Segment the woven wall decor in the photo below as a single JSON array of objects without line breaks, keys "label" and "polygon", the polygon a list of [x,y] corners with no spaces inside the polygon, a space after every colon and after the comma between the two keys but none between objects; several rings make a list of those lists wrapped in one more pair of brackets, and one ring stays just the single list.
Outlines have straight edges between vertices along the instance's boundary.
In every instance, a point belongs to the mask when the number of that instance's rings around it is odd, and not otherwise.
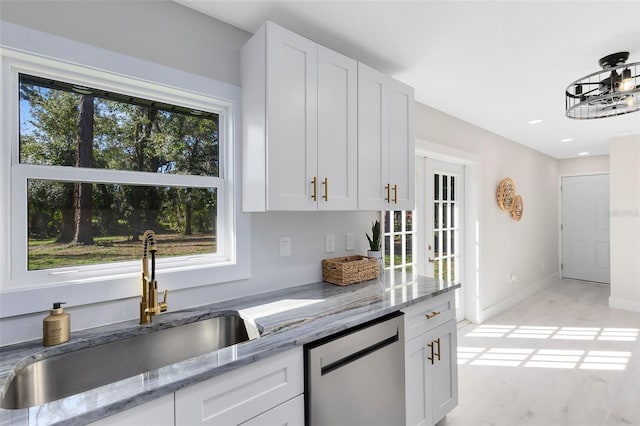
[{"label": "woven wall decor", "polygon": [[523,200],[522,196],[518,195],[515,195],[510,213],[512,218],[517,221],[520,221],[522,217],[523,213]]},{"label": "woven wall decor", "polygon": [[515,185],[512,179],[507,177],[505,178],[499,183],[497,191],[497,199],[498,205],[501,210],[509,212],[512,208],[513,204],[513,199],[516,194],[515,189]]}]

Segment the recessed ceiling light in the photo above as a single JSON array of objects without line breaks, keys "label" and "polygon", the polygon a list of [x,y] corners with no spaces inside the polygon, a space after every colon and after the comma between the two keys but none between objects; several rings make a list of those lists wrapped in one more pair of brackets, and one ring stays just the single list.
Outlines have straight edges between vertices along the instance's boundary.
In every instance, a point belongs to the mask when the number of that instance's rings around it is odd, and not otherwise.
[{"label": "recessed ceiling light", "polygon": [[574,140],[571,138],[565,138],[560,140],[562,141],[560,142],[570,142]]},{"label": "recessed ceiling light", "polygon": [[535,120],[531,120],[527,123],[530,124],[538,124],[544,121],[540,119],[533,119]]},{"label": "recessed ceiling light", "polygon": [[584,156],[589,155],[589,152],[581,152],[577,154],[580,156]]}]

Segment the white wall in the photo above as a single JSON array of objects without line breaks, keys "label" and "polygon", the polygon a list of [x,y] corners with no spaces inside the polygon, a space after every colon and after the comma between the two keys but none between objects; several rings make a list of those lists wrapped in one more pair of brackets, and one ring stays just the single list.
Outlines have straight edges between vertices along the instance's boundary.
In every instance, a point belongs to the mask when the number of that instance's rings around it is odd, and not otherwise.
[{"label": "white wall", "polygon": [[[2,19],[16,24],[57,35],[216,80],[239,84],[240,72],[240,49],[250,34],[171,2],[130,1],[117,3],[100,1],[82,2],[75,1],[65,2],[24,2],[2,1],[0,7]],[[366,252],[366,232],[370,231],[371,222],[378,216],[375,212],[311,212],[307,213],[251,213],[251,253],[239,253],[239,256],[251,256],[252,279],[247,280],[209,285],[171,292],[169,296],[169,310],[174,310],[321,280],[321,259]],[[72,316],[72,331],[138,317],[139,302],[138,297],[67,308]],[[41,337],[41,322],[49,306],[34,307],[39,313],[0,319],[0,345]],[[279,257],[279,236],[290,236],[292,240],[292,257]],[[324,234],[334,234],[336,239],[336,253],[324,253]],[[355,251],[346,252],[346,232],[355,232]],[[202,280],[205,284],[208,278],[203,275]]]},{"label": "white wall", "polygon": [[[473,154],[480,158],[477,168],[478,183],[479,251],[480,260],[478,273],[480,321],[485,320],[544,286],[559,271],[558,252],[559,221],[558,212],[557,160],[547,156],[425,105],[417,104],[416,115],[416,138]],[[520,222],[515,221],[498,207],[496,200],[497,185],[505,176],[514,179],[517,193],[524,197],[524,215]],[[517,281],[514,285],[510,280],[511,273],[516,274]]]},{"label": "white wall", "polygon": [[612,307],[640,312],[640,134],[612,139],[610,143],[610,215],[611,277],[611,293],[608,305]]},{"label": "white wall", "polygon": [[592,156],[558,160],[558,172],[559,176],[584,175],[605,173],[609,172],[609,155],[600,155],[598,156]]},{"label": "white wall", "polygon": [[158,1],[138,0],[116,1],[99,0],[83,1],[1,0],[0,5],[0,19],[10,22],[134,57],[240,86],[240,59],[238,49],[251,37],[250,33],[211,18],[171,1]]}]

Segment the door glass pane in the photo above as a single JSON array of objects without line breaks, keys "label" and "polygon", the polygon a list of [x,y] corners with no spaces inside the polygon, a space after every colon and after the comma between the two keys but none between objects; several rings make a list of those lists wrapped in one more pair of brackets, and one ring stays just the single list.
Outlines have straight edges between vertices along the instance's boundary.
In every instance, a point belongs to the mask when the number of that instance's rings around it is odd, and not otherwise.
[{"label": "door glass pane", "polygon": [[443,219],[442,226],[443,228],[447,228],[448,226],[448,210],[449,204],[447,203],[443,203],[442,207],[443,207],[442,217]]},{"label": "door glass pane", "polygon": [[405,250],[406,262],[407,264],[412,263],[412,237],[411,233],[406,235]]},{"label": "door glass pane", "polygon": [[390,225],[390,211],[385,211],[384,214],[384,231],[385,233],[389,233]]},{"label": "door glass pane", "polygon": [[412,226],[413,212],[411,211],[407,211],[406,214],[406,231],[409,232],[413,231]]},{"label": "door glass pane", "polygon": [[450,187],[451,191],[451,196],[450,198],[453,202],[455,199],[455,176],[451,176],[450,179],[451,179],[451,183]]},{"label": "door glass pane", "polygon": [[436,258],[440,256],[439,243],[439,232],[441,231],[434,231],[434,257],[436,257]]},{"label": "door glass pane", "polygon": [[385,267],[389,267],[390,265],[391,247],[389,243],[390,242],[390,238],[389,236],[385,236]]},{"label": "door glass pane", "polygon": [[451,203],[450,206],[450,227],[453,228],[457,228],[457,224],[455,220],[455,217],[456,207],[455,203]]},{"label": "door glass pane", "polygon": [[434,174],[434,200],[439,200],[440,198],[439,186],[440,176],[439,174]]},{"label": "door glass pane", "polygon": [[394,216],[394,232],[402,232],[402,211],[395,211],[393,212]]},{"label": "door glass pane", "polygon": [[439,214],[440,214],[439,209],[439,207],[440,203],[436,202],[434,204],[434,230],[440,229]]},{"label": "door glass pane", "polygon": [[442,200],[447,200],[448,198],[448,176],[444,175],[443,176],[443,183]]},{"label": "door glass pane", "polygon": [[448,231],[443,231],[442,251],[442,255],[445,256],[448,254]]}]

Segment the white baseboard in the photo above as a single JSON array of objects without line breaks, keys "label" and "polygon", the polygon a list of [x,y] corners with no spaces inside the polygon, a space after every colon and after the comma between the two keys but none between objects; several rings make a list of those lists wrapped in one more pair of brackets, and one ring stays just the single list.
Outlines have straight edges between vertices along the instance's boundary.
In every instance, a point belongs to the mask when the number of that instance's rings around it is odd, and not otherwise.
[{"label": "white baseboard", "polygon": [[482,309],[481,314],[480,323],[481,323],[503,312],[530,296],[542,290],[559,279],[559,273],[554,273],[532,285],[528,286],[517,293],[501,301],[486,308]]},{"label": "white baseboard", "polygon": [[636,301],[632,301],[624,299],[620,299],[609,297],[609,307],[617,309],[625,310],[635,312],[640,312],[640,302]]}]

